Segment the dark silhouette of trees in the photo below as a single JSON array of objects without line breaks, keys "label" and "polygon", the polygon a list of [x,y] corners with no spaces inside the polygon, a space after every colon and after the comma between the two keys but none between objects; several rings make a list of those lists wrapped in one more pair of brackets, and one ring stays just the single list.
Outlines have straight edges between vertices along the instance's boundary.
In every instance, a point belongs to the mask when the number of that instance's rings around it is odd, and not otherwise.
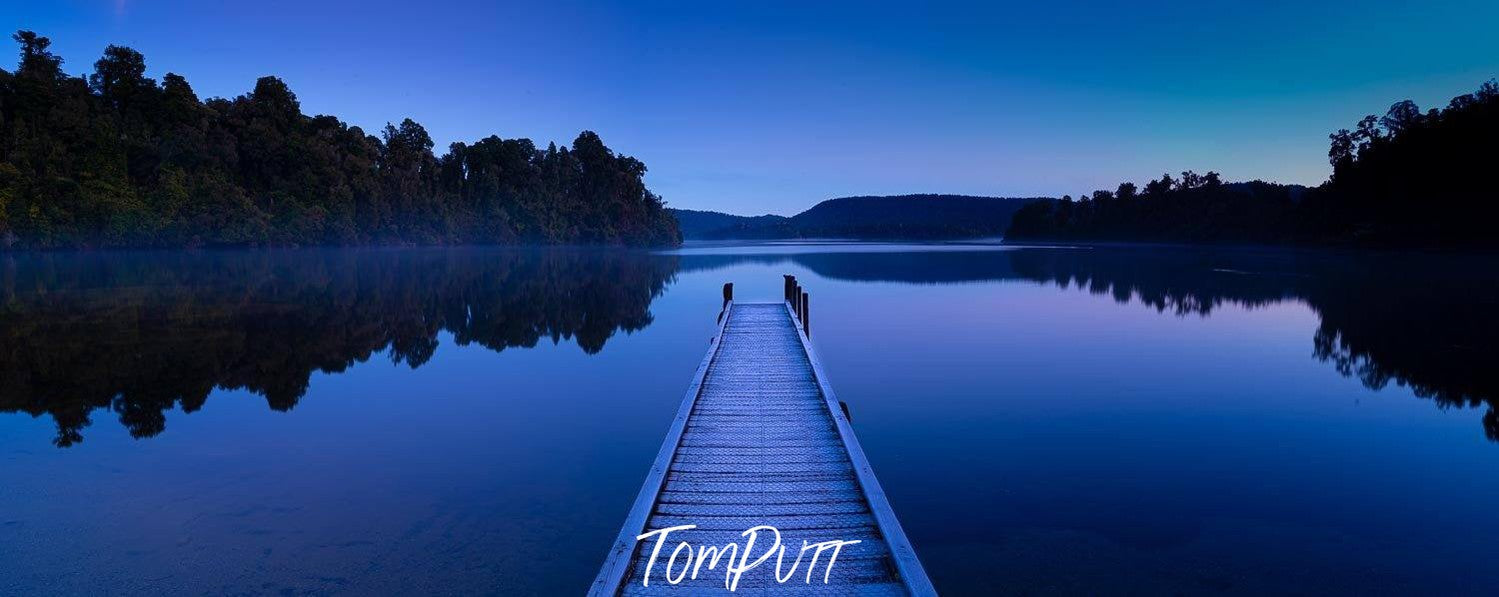
[{"label": "dark silhouette of trees", "polygon": [[1394,103],[1382,117],[1365,116],[1352,128],[1331,133],[1328,156],[1334,172],[1328,181],[1314,189],[1265,183],[1223,184],[1215,172],[1200,176],[1188,170],[1179,181],[1167,175],[1146,184],[1141,201],[1121,185],[1115,200],[1100,192],[1074,203],[1068,199],[1035,203],[1017,213],[1005,237],[1015,240],[1082,240],[1214,243],[1290,243],[1376,247],[1452,248],[1493,248],[1499,245],[1494,223],[1499,216],[1499,193],[1488,174],[1499,160],[1499,85],[1490,80],[1473,93],[1455,97],[1446,108],[1423,112],[1410,100]]},{"label": "dark silhouette of trees", "polygon": [[653,321],[648,308],[676,272],[676,258],[635,252],[569,249],[436,248],[399,250],[335,250],[113,253],[48,253],[21,255],[0,262],[0,411],[52,416],[58,426],[57,445],[77,443],[95,410],[110,409],[135,437],[150,437],[164,430],[166,411],[178,406],[189,413],[201,408],[215,388],[244,389],[264,396],[270,409],[289,410],[305,394],[313,371],[338,372],[383,352],[395,363],[419,368],[435,354],[439,331],[449,331],[458,345],[477,344],[498,352],[511,347],[532,347],[542,340],[575,342],[586,354],[598,353],[615,332],[641,330]]},{"label": "dark silhouette of trees", "polygon": [[1123,182],[1115,192],[1100,190],[1074,201],[1069,195],[1060,200],[1043,200],[1026,205],[1015,214],[1005,235],[1007,240],[1054,240],[1069,241],[1092,240],[1132,242],[1265,243],[1283,242],[1297,197],[1304,191],[1301,187],[1260,182],[1224,183],[1216,172],[1201,174],[1187,170],[1177,179],[1166,173],[1159,179],[1146,182],[1141,193],[1133,183]]},{"label": "dark silhouette of trees", "polygon": [[23,30],[12,37],[21,45],[21,60],[14,74],[0,69],[0,247],[37,248],[68,247],[517,243],[647,245],[672,245],[681,241],[674,220],[643,183],[644,163],[612,152],[593,132],[583,132],[570,148],[536,149],[529,140],[484,139],[471,146],[456,143],[445,156],[434,156],[432,139],[420,125],[407,118],[373,136],[332,116],[305,116],[294,93],[277,77],[259,78],[250,94],[200,101],[184,77],[167,73],[160,84],[147,76],[144,56],[128,47],[109,46],[86,78],[65,76],[47,38]]},{"label": "dark silhouette of trees", "polygon": [[1308,197],[1304,218],[1307,224],[1304,236],[1317,240],[1341,240],[1375,246],[1491,248],[1499,244],[1494,224],[1499,214],[1499,193],[1489,175],[1499,161],[1499,148],[1493,141],[1499,134],[1499,84],[1489,80],[1475,92],[1453,98],[1445,108],[1423,112],[1410,100],[1394,103],[1383,117],[1366,116],[1353,131],[1344,129],[1330,135],[1329,160],[1334,169],[1330,180]]}]

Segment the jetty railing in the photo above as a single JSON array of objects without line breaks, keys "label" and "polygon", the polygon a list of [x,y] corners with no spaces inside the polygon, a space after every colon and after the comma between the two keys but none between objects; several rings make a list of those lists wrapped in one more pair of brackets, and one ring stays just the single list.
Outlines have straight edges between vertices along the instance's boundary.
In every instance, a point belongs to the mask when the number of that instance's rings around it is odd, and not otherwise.
[{"label": "jetty railing", "polygon": [[809,305],[809,294],[799,284],[794,275],[783,275],[784,283],[784,300],[791,308],[801,325],[801,330],[805,336],[810,336]]}]

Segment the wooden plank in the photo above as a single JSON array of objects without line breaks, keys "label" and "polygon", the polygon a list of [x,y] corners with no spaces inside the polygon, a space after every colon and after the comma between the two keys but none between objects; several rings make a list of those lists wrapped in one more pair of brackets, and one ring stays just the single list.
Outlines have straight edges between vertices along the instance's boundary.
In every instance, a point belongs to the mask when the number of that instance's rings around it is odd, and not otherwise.
[{"label": "wooden plank", "polygon": [[592,596],[614,595],[622,585],[630,569],[630,561],[635,549],[636,537],[642,533],[664,483],[667,471],[681,439],[704,379],[718,351],[733,305],[732,300],[728,300],[722,309],[715,334],[711,340],[707,353],[694,375],[653,464],[617,538],[611,548],[604,564],[588,593]]}]

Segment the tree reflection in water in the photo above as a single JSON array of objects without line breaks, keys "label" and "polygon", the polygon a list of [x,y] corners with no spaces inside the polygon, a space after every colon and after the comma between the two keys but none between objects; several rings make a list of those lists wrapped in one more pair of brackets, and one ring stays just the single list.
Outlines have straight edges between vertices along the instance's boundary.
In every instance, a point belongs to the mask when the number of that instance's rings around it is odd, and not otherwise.
[{"label": "tree reflection in water", "polygon": [[1376,391],[1392,383],[1410,387],[1416,396],[1433,400],[1440,408],[1488,406],[1482,421],[1488,439],[1499,442],[1499,369],[1493,362],[1499,337],[1499,272],[1494,255],[1352,254],[1312,251],[1120,247],[1100,248],[1033,248],[883,252],[823,252],[782,255],[692,255],[682,258],[683,271],[714,268],[745,261],[767,264],[791,261],[826,278],[854,281],[930,284],[1011,280],[1035,282],[1107,296],[1122,304],[1134,303],[1179,316],[1208,316],[1225,303],[1252,308],[1288,301],[1304,301],[1321,319],[1312,341],[1311,355]]},{"label": "tree reflection in water", "polygon": [[1342,375],[1356,378],[1367,388],[1378,391],[1393,382],[1444,408],[1489,406],[1481,422],[1489,440],[1499,442],[1499,370],[1491,365],[1499,332],[1499,274],[1488,257],[1412,255],[1351,256],[1316,253],[1252,252],[1156,252],[1143,255],[1104,251],[1082,258],[1062,252],[1022,251],[1015,254],[1028,278],[1109,293],[1122,303],[1133,299],[1162,311],[1207,315],[1224,301],[1253,308],[1286,300],[1303,300],[1321,319],[1313,338],[1313,357],[1330,364]]},{"label": "tree reflection in water", "polygon": [[448,331],[459,345],[476,344],[495,351],[534,346],[542,339],[574,341],[585,353],[598,353],[615,331],[636,331],[652,323],[649,305],[673,278],[675,258],[626,251],[471,249],[252,251],[191,253],[47,254],[6,257],[0,271],[0,411],[49,415],[57,422],[57,446],[79,443],[95,409],[109,407],[136,438],[153,436],[164,430],[167,409],[198,410],[214,389],[244,389],[264,396],[272,410],[289,410],[306,393],[312,372],[339,372],[380,352],[415,369],[428,361],[437,349],[439,331]]},{"label": "tree reflection in water", "polygon": [[0,271],[0,411],[52,416],[58,426],[57,445],[77,443],[95,408],[110,408],[136,438],[162,432],[167,409],[199,410],[214,389],[244,389],[264,396],[272,409],[289,410],[306,393],[312,372],[340,372],[379,353],[414,368],[430,360],[444,330],[460,345],[475,344],[494,350],[534,346],[543,339],[574,342],[587,353],[597,353],[615,332],[640,330],[652,322],[649,306],[680,271],[701,271],[747,263],[793,263],[829,279],[924,284],[1016,280],[1078,290],[1180,316],[1208,316],[1225,303],[1252,308],[1288,301],[1305,302],[1320,318],[1310,354],[1373,390],[1397,383],[1442,407],[1487,407],[1482,424],[1489,439],[1499,442],[1499,369],[1491,365],[1499,330],[1499,274],[1492,257],[1441,255],[1350,255],[1307,251],[1117,248],[847,252],[824,248],[816,252],[769,255],[732,254],[667,256],[602,250],[420,249],[50,254],[5,257]]}]

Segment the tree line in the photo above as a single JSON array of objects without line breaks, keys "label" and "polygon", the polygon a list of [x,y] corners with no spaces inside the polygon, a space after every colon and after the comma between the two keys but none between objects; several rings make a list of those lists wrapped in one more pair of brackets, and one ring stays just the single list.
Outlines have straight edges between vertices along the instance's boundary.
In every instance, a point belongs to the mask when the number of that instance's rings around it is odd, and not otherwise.
[{"label": "tree line", "polygon": [[260,77],[250,94],[202,101],[182,76],[168,72],[159,83],[146,75],[145,57],[131,48],[110,45],[87,77],[64,74],[62,59],[49,51],[49,39],[24,30],[12,36],[20,45],[20,61],[14,73],[0,69],[0,248],[352,245],[369,244],[563,244],[672,245],[681,242],[675,221],[642,180],[647,167],[639,160],[612,152],[594,132],[583,131],[570,146],[538,148],[529,140],[491,136],[469,144],[455,142],[443,156],[433,154],[433,141],[422,126],[408,118],[373,135],[331,116],[303,114],[295,94],[278,77]]},{"label": "tree line", "polygon": [[1495,248],[1499,242],[1494,226],[1499,213],[1499,191],[1489,175],[1499,157],[1499,84],[1489,80],[1476,91],[1453,98],[1446,107],[1423,112],[1410,99],[1393,104],[1383,117],[1366,116],[1352,129],[1342,129],[1330,135],[1329,160],[1334,170],[1329,180],[1314,189],[1260,182],[1225,184],[1216,173],[1183,172],[1178,179],[1166,174],[1141,188],[1127,181],[1114,189],[1030,204],[1016,214],[1005,237],[1017,240],[1090,240],[1168,242],[1281,243],[1391,247]]}]

